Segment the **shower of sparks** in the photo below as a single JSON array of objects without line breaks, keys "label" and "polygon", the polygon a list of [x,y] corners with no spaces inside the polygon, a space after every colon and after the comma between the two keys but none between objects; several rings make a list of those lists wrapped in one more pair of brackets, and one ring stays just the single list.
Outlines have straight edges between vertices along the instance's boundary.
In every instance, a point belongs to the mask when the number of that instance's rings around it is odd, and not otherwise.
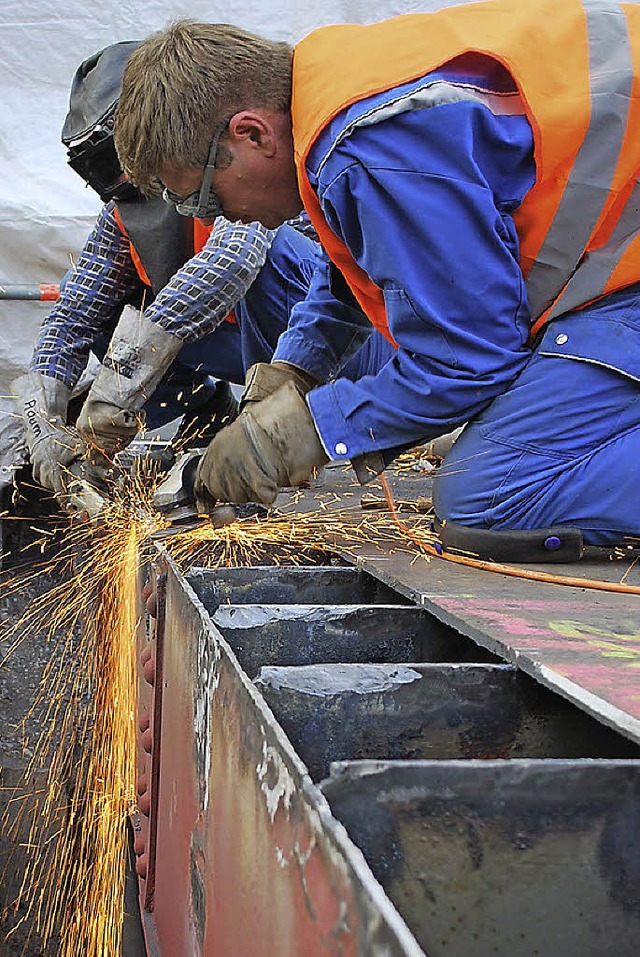
[{"label": "shower of sparks", "polygon": [[[267,563],[305,564],[329,561],[339,543],[342,554],[352,554],[372,540],[398,538],[389,512],[364,514],[355,509],[276,514],[242,519],[217,529],[207,520],[195,528],[167,533],[168,521],[152,510],[149,475],[129,484],[116,501],[107,506],[96,529],[75,520],[63,528],[54,559],[7,577],[0,586],[0,597],[18,596],[43,576],[55,584],[34,599],[19,620],[12,621],[1,637],[2,660],[6,661],[19,644],[44,632],[53,650],[41,680],[38,699],[23,722],[37,714],[40,731],[22,786],[11,795],[2,831],[20,840],[27,861],[17,899],[13,905],[13,933],[21,926],[43,950],[54,941],[58,957],[120,957],[124,890],[128,849],[127,820],[135,807],[135,755],[138,712],[136,697],[136,636],[140,622],[139,601],[141,570],[150,558],[149,544],[159,531],[165,536],[161,542],[179,568],[200,564],[209,568]],[[42,528],[41,550],[50,549],[51,531]]]},{"label": "shower of sparks", "polygon": [[432,472],[442,461],[442,456],[435,455],[423,446],[418,446],[402,453],[394,460],[392,468],[394,474],[409,474],[413,473],[428,474]]},{"label": "shower of sparks", "polygon": [[[14,911],[14,931],[23,923],[43,951],[52,942],[59,957],[120,957],[127,855],[127,819],[136,810],[135,763],[137,718],[136,640],[140,623],[141,578],[143,570],[155,554],[154,536],[181,570],[196,565],[211,569],[244,565],[330,563],[337,553],[356,561],[362,552],[376,546],[389,556],[400,551],[429,562],[436,540],[427,515],[411,515],[410,524],[400,519],[390,491],[383,481],[388,508],[364,510],[316,499],[314,511],[295,511],[296,500],[286,510],[244,518],[219,528],[204,520],[194,528],[175,529],[152,508],[153,481],[149,474],[129,483],[106,508],[96,528],[73,520],[58,537],[55,559],[6,578],[0,586],[0,597],[18,596],[42,577],[56,583],[33,600],[24,614],[0,635],[1,665],[21,643],[44,632],[53,651],[42,677],[38,699],[24,722],[37,712],[42,730],[29,763],[24,785],[12,794],[2,832],[21,840],[27,862]],[[51,530],[42,529],[41,549],[50,554]]]},{"label": "shower of sparks", "polygon": [[[364,513],[355,508],[332,508],[308,512],[269,513],[265,517],[257,516],[236,521],[217,529],[207,522],[185,532],[172,534],[164,544],[174,561],[181,568],[196,565],[206,568],[230,567],[263,563],[296,565],[329,562],[339,551],[342,556],[356,560],[360,551],[374,541],[388,551],[413,550],[410,543],[404,544],[398,533],[398,529],[392,514],[385,510]],[[437,537],[430,529],[430,523],[425,520],[420,534],[425,543],[433,543]]]},{"label": "shower of sparks", "polygon": [[1,597],[19,594],[44,576],[57,583],[34,599],[23,616],[3,632],[2,651],[5,662],[20,643],[44,632],[53,649],[41,680],[38,698],[24,722],[36,712],[41,729],[21,787],[11,794],[2,831],[21,841],[26,863],[14,909],[14,933],[24,923],[29,937],[41,943],[43,951],[52,940],[60,957],[116,957],[120,952],[127,842],[126,835],[127,816],[135,809],[135,749],[137,718],[135,640],[138,623],[138,570],[141,542],[157,523],[119,502],[108,508],[101,529],[88,534],[86,523],[72,523],[54,560],[25,572],[18,572],[3,583]]}]

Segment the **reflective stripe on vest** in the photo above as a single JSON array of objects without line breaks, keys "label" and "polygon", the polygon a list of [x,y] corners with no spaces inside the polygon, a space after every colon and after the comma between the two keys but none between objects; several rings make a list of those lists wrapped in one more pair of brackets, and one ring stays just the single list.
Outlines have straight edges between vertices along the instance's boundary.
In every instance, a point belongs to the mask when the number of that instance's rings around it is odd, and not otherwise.
[{"label": "reflective stripe on vest", "polygon": [[[591,112],[589,126],[578,152],[553,221],[526,280],[527,291],[535,330],[546,321],[603,295],[606,283],[616,266],[613,262],[606,282],[599,283],[597,261],[585,253],[609,198],[626,131],[634,74],[627,24],[621,6],[604,0],[584,0],[589,50],[589,61]],[[564,298],[568,282],[573,286],[573,297]]]},{"label": "reflective stripe on vest", "polygon": [[[582,262],[548,313],[545,318],[549,320],[578,308],[599,298],[604,294],[637,281],[634,277],[640,252],[640,237],[638,233],[638,225],[640,221],[640,183],[636,183],[611,236],[604,246],[587,252]],[[620,273],[618,282],[612,282],[615,272]],[[627,275],[626,281],[620,281]]]},{"label": "reflective stripe on vest", "polygon": [[[332,118],[346,107],[372,95],[415,80],[468,52],[497,60],[511,75],[520,93],[520,103],[533,129],[537,180],[514,216],[521,247],[521,267],[526,278],[535,329],[545,320],[640,279],[640,266],[633,226],[634,190],[640,164],[640,100],[637,95],[640,58],[640,10],[636,5],[605,0],[540,0],[523,4],[517,0],[487,0],[483,3],[397,18],[370,26],[329,27],[314,32],[295,49],[294,68],[293,130],[300,189],[306,208],[330,257],[341,270],[369,319],[390,339],[382,293],[356,263],[344,243],[329,229],[304,167],[311,146]],[[482,93],[464,84],[428,84],[421,91],[431,90],[432,100],[392,100],[360,121],[377,122],[396,112],[449,102],[456,98],[482,99]],[[514,102],[504,95],[485,96],[485,105],[497,112],[497,104]],[[388,56],[392,49],[402,49],[402,57]]]}]

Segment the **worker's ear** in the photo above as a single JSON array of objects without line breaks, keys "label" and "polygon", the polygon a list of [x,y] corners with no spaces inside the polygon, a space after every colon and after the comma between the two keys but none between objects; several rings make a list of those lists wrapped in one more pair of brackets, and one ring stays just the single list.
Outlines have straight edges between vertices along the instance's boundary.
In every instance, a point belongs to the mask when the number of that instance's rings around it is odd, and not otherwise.
[{"label": "worker's ear", "polygon": [[273,155],[276,151],[276,133],[271,116],[267,111],[251,110],[243,110],[234,114],[229,123],[229,134],[230,146],[235,142],[239,145],[241,141],[249,146],[259,150],[266,156]]}]

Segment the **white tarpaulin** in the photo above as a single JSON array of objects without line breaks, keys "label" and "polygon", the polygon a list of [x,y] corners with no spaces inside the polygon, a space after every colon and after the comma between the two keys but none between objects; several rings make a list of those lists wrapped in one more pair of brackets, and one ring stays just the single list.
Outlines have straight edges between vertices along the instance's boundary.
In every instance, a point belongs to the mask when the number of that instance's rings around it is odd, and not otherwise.
[{"label": "white tarpaulin", "polygon": [[[2,51],[2,82],[0,89],[0,284],[57,283],[81,248],[98,211],[99,200],[66,165],[66,153],[60,143],[60,131],[66,113],[70,84],[77,66],[85,58],[114,41],[142,38],[178,17],[233,23],[272,38],[295,42],[315,27],[338,22],[370,22],[401,13],[417,12],[451,4],[455,1],[417,0],[271,0],[163,2],[159,0],[65,0],[2,0],[0,7],[0,47]],[[26,368],[38,328],[49,307],[45,303],[0,301],[0,394],[0,467],[8,465],[7,452],[13,443],[16,424],[8,394],[10,381]]]}]

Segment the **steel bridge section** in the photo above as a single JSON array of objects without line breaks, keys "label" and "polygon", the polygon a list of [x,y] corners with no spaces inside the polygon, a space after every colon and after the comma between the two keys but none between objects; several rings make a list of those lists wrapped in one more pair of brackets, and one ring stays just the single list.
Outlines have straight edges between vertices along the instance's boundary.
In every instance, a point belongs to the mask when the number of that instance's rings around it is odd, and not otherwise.
[{"label": "steel bridge section", "polygon": [[640,752],[635,742],[546,688],[499,655],[462,633],[455,618],[443,621],[406,589],[395,592],[387,572],[384,582],[357,567],[193,569],[183,575],[160,549],[155,569],[158,615],[140,628],[141,678],[149,729],[140,757],[146,791],[138,842],[141,900],[148,953],[160,957],[230,957],[314,955],[427,955],[431,957],[531,957],[559,953],[566,957],[632,957],[640,948]]}]

